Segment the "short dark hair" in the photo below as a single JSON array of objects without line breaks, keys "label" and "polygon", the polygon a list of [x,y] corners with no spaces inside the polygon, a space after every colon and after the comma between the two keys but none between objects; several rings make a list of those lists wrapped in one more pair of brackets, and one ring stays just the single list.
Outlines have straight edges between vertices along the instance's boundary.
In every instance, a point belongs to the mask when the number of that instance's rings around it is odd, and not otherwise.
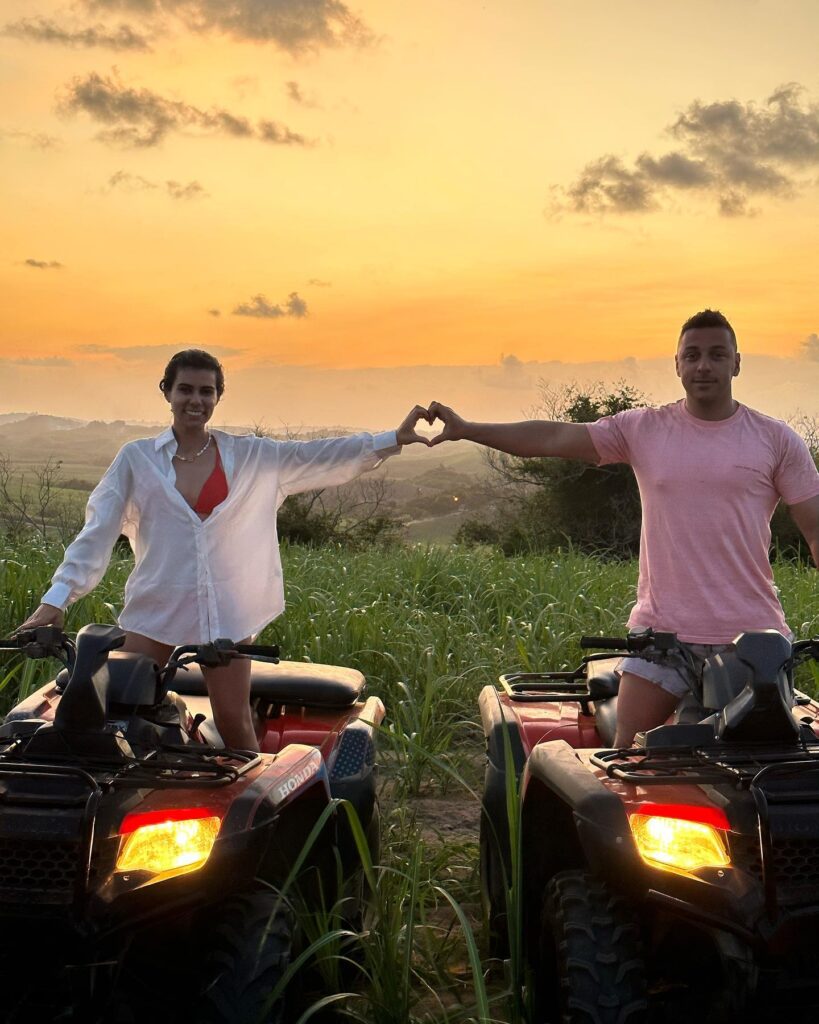
[{"label": "short dark hair", "polygon": [[735,349],[737,348],[737,341],[735,331],[726,317],[718,310],[705,309],[691,316],[682,326],[678,341],[680,340],[687,330],[701,328],[721,328],[728,331]]},{"label": "short dark hair", "polygon": [[179,369],[195,369],[210,370],[215,373],[217,394],[220,399],[225,389],[224,373],[221,363],[213,356],[202,349],[186,349],[173,355],[165,369],[163,377],[159,383],[159,388],[166,396],[173,387]]}]

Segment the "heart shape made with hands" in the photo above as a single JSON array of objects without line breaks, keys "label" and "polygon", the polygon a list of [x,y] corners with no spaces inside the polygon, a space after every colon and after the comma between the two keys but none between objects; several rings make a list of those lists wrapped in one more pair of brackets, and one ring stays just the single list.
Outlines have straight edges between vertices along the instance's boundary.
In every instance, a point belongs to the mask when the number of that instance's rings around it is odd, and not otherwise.
[{"label": "heart shape made with hands", "polygon": [[[422,406],[415,406],[408,415],[398,429],[397,436],[399,443],[406,444],[418,442],[430,446],[438,441],[441,434],[436,435],[430,430],[424,429],[428,423],[431,427],[435,420],[428,409]],[[420,429],[418,424],[422,425]]]}]

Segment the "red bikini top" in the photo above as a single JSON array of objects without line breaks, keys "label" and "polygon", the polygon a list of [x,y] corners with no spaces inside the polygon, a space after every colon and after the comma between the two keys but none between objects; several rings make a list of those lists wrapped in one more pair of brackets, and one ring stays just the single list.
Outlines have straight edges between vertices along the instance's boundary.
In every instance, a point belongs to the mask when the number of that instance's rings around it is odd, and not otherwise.
[{"label": "red bikini top", "polygon": [[216,460],[213,471],[203,485],[193,510],[200,515],[208,515],[213,512],[214,508],[226,499],[228,492],[228,485],[222,464],[218,446],[216,450]]}]

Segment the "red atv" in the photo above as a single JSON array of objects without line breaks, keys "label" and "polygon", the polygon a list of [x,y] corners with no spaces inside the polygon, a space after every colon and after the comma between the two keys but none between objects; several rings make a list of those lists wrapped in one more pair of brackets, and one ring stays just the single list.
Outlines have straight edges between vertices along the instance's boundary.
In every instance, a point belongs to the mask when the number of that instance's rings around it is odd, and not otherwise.
[{"label": "red atv", "polygon": [[816,999],[819,974],[819,703],[794,688],[793,673],[799,662],[819,660],[819,638],[791,643],[776,631],[750,632],[737,637],[734,650],[710,657],[699,674],[673,634],[646,631],[621,638],[583,637],[581,647],[606,649],[676,666],[692,686],[671,723],[638,735],[631,750],[612,750],[619,680],[610,654],[590,654],[575,671],[507,674],[479,695],[487,757],[481,836],[481,876],[493,952],[507,957],[510,922],[520,922],[515,944],[528,960],[535,1024],[635,1024],[648,1020],[749,1020],[751,1007],[775,1008]]},{"label": "red atv", "polygon": [[[378,697],[364,698],[364,677],[357,671],[332,666],[278,662],[278,648],[221,642],[178,648],[163,669],[145,656],[120,652],[125,634],[116,627],[93,625],[80,630],[75,643],[52,626],[30,630],[0,644],[33,657],[59,657],[66,665],[56,678],[15,706],[0,728],[0,918],[4,981],[4,1020],[132,1021],[149,1013],[156,1020],[241,1024],[282,1020],[284,978],[294,943],[294,918],[282,889],[298,867],[301,884],[331,906],[338,897],[340,878],[361,897],[360,864],[346,814],[335,812],[334,797],[344,797],[355,807],[375,854],[378,821],[375,794],[375,729],[385,713]],[[217,666],[238,657],[254,659],[250,694],[262,754],[225,749],[212,725],[201,665]],[[320,839],[307,849],[304,842],[316,828]]]}]

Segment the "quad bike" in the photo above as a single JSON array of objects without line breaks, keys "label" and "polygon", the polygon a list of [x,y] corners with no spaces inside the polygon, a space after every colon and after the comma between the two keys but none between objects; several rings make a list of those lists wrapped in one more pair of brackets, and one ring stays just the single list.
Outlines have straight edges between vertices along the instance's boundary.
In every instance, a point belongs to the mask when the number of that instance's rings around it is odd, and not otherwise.
[{"label": "quad bike", "polygon": [[[354,806],[375,854],[378,824],[375,791],[375,731],[385,712],[378,697],[364,698],[364,677],[353,669],[278,661],[278,648],[220,642],[177,648],[163,669],[145,656],[121,652],[125,634],[116,627],[92,625],[79,630],[75,643],[53,626],[24,631],[0,646],[33,657],[58,657],[66,666],[55,678],[14,707],[0,727],[0,954],[4,968],[3,1021],[55,1020],[129,1022],[149,1015],[155,1020],[240,1024],[280,1022],[285,1012],[281,988],[295,942],[294,916],[282,890],[299,867],[300,888],[331,903],[364,894],[348,815],[338,812],[332,798],[346,798]],[[232,658],[252,658],[251,701],[261,753],[225,749],[212,723],[201,666],[225,665]]]},{"label": "quad bike", "polygon": [[[589,654],[574,671],[508,674],[481,692],[480,703],[487,753],[481,832],[481,879],[493,953],[507,957],[511,925],[527,962],[534,1024],[635,1024],[649,1020],[735,1020],[779,1012],[784,1005],[815,1007],[819,981],[819,704],[794,687],[794,669],[802,662],[819,660],[819,638],[792,643],[773,630],[740,634],[732,650],[708,657],[700,673],[673,633],[633,632],[627,638],[583,637],[580,645],[675,666],[692,685],[671,722],[637,736],[631,749],[612,749],[619,679],[610,653]],[[517,775],[520,791],[507,783]]]}]

